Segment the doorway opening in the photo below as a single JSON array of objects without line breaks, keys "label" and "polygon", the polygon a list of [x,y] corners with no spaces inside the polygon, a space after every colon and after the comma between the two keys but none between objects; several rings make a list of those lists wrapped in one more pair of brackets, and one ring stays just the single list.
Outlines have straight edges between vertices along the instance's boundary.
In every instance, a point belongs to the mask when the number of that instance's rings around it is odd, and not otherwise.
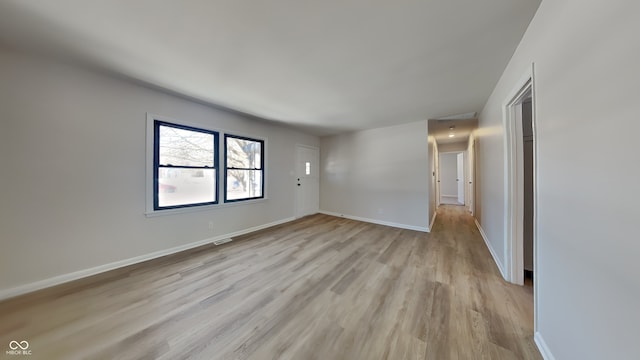
[{"label": "doorway opening", "polygon": [[439,200],[440,204],[455,205],[464,206],[466,197],[465,194],[466,189],[465,185],[466,173],[466,157],[464,152],[443,152],[439,153],[438,169],[439,181]]},{"label": "doorway opening", "polygon": [[[534,331],[537,331],[538,317],[538,288],[541,280],[539,274],[534,271],[539,268],[537,231],[537,173],[536,106],[536,100],[534,76],[534,67],[533,63],[511,93],[503,107],[503,124],[505,131],[505,227],[504,254],[507,280],[518,285],[529,285],[533,287],[534,314]],[[525,284],[525,273],[528,277]]]},{"label": "doorway opening", "polygon": [[535,280],[534,274],[536,258],[535,254],[536,182],[535,101],[533,83],[533,67],[522,80],[504,105],[505,149],[505,263],[509,281],[523,286],[525,277],[525,262],[526,260],[527,274]]},{"label": "doorway opening", "polygon": [[527,280],[526,284],[533,286],[534,316],[534,328],[537,332],[538,296],[538,290],[541,279],[539,273],[535,273],[539,263],[537,248],[537,173],[536,104],[534,73],[533,63],[526,73],[520,80],[503,105],[503,124],[505,131],[505,198],[505,225],[504,254],[507,280],[516,284],[525,285],[525,272],[533,278]]},{"label": "doorway opening", "polygon": [[532,121],[533,115],[531,90],[526,95],[521,105],[522,144],[523,150],[523,156],[522,160],[523,168],[523,266],[523,275],[525,285],[533,286],[534,269],[533,254],[533,226],[534,222],[533,211],[534,203],[533,172],[534,142]]}]

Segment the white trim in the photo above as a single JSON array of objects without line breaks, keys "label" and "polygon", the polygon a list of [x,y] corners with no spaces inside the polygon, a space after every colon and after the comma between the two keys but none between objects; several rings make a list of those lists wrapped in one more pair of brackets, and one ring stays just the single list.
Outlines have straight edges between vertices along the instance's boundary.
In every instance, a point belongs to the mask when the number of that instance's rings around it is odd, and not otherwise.
[{"label": "white trim", "polygon": [[448,197],[457,199],[457,195],[448,195],[442,194],[441,197]]},{"label": "white trim", "polygon": [[431,220],[429,227],[429,231],[428,229],[429,233],[433,228],[436,218],[437,214],[437,210],[436,212],[435,210]]},{"label": "white trim", "polygon": [[[524,285],[523,228],[523,222],[522,217],[524,197],[524,191],[522,182],[523,172],[523,164],[518,160],[522,158],[522,147],[518,145],[522,135],[520,107],[525,95],[530,91],[533,99],[533,65],[532,63],[510,92],[503,103],[504,151],[504,196],[504,259],[509,282],[520,285]],[[536,184],[535,177],[536,157],[534,148],[534,194]],[[532,114],[532,125],[535,129],[535,114]],[[536,205],[534,201],[534,225],[535,223],[535,209]],[[534,231],[534,245],[535,241],[535,229]]]},{"label": "white trim", "polygon": [[278,225],[295,220],[293,217],[288,218],[230,233],[221,235],[187,244],[147,254],[102,265],[95,267],[61,275],[8,289],[0,290],[0,300],[6,299],[50,287],[87,277],[112,270],[150,260],[169,255],[212,243],[219,240],[227,238],[231,238]]},{"label": "white trim", "polygon": [[[538,217],[538,204],[540,204],[539,200],[538,181],[539,168],[538,164],[539,154],[537,127],[537,113],[536,108],[537,100],[535,76],[535,63],[532,63],[531,68],[531,92],[532,102],[531,107],[532,117],[531,121],[532,127],[532,133],[534,141],[533,158],[533,181],[532,185],[534,190],[533,219],[533,243],[534,271],[540,268],[538,262],[538,236],[539,230]],[[534,286],[534,331],[537,333],[539,321],[538,317],[539,311],[538,307],[540,296],[540,288],[539,284],[540,280],[540,274],[538,271],[533,278]],[[551,357],[552,360],[553,360],[550,350],[548,353]]]},{"label": "white trim", "polygon": [[477,219],[474,218],[475,223],[481,235],[497,266],[503,278],[508,281],[504,267],[497,254],[491,245],[482,227],[477,220]]},{"label": "white trim", "polygon": [[430,229],[428,227],[424,227],[397,223],[384,221],[375,219],[366,218],[355,216],[338,213],[328,211],[320,210],[319,213],[332,216],[345,218],[353,220],[365,222],[387,226],[405,229],[418,231],[425,232],[430,232]]},{"label": "white trim", "polygon": [[551,352],[549,348],[539,332],[535,332],[534,338],[534,342],[535,342],[544,360],[555,360],[555,358]]},{"label": "white trim", "polygon": [[[523,165],[517,161],[522,158],[522,147],[518,146],[518,139],[522,139],[522,131],[516,108],[521,105],[526,93],[530,91],[532,100],[532,128],[534,140],[533,159],[533,186],[534,196],[533,221],[534,269],[539,269],[538,250],[538,177],[539,172],[538,167],[537,122],[536,103],[535,64],[531,63],[524,74],[515,85],[503,104],[504,148],[504,178],[505,186],[504,209],[505,213],[504,224],[504,258],[509,281],[520,285],[524,284],[523,228],[524,188],[522,179],[523,175]],[[534,277],[534,329],[537,330],[538,318],[538,305],[540,297],[540,277],[537,273]]]}]

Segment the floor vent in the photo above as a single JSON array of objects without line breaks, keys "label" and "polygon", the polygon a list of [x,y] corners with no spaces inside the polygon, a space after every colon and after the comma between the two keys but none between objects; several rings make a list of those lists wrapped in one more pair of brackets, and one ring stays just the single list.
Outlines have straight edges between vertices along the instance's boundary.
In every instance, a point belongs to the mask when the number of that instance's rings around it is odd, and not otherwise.
[{"label": "floor vent", "polygon": [[227,238],[223,239],[217,240],[213,242],[216,245],[221,245],[232,241],[232,238]]}]

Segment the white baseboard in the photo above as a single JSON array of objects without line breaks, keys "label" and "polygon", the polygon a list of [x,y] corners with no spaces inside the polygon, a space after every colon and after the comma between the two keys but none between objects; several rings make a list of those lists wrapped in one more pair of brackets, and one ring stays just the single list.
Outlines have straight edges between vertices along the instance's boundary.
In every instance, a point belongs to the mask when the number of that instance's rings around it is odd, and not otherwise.
[{"label": "white baseboard", "polygon": [[431,220],[429,227],[429,231],[431,231],[433,228],[437,214],[437,210],[436,212],[435,210]]},{"label": "white baseboard", "polygon": [[544,360],[555,360],[555,358],[549,349],[540,332],[536,332],[534,336],[534,340]]},{"label": "white baseboard", "polygon": [[474,219],[475,223],[480,233],[496,264],[503,278],[507,281],[508,281],[505,270],[503,265],[492,246],[487,237],[483,229],[475,217]]},{"label": "white baseboard", "polygon": [[365,218],[344,214],[327,211],[321,210],[319,212],[323,214],[332,216],[341,217],[353,220],[371,223],[387,226],[405,229],[419,231],[424,232],[428,232],[431,230],[427,227],[423,227],[384,221],[375,219]]},{"label": "white baseboard", "polygon": [[8,289],[0,290],[0,300],[6,299],[50,287],[75,280],[91,276],[108,271],[146,261],[187,250],[218,241],[226,238],[238,236],[282,224],[294,220],[294,217],[288,218],[238,231],[171,248],[110,263],[91,268],[57,276],[50,278]]}]

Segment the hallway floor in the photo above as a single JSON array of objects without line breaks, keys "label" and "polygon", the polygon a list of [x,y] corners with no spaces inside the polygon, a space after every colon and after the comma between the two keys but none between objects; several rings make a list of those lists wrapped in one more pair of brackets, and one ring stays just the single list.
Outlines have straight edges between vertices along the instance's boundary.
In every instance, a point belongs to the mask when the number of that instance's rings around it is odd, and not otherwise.
[{"label": "hallway floor", "polygon": [[519,286],[508,283],[502,277],[476,226],[473,218],[464,206],[454,205],[440,205],[436,221],[430,235],[444,250],[446,272],[451,275],[442,282],[448,286],[453,296],[450,324],[456,324],[450,328],[449,336],[453,338],[462,337],[476,345],[472,348],[450,349],[449,355],[442,358],[461,359],[541,359],[533,338],[533,288],[529,286]]}]

